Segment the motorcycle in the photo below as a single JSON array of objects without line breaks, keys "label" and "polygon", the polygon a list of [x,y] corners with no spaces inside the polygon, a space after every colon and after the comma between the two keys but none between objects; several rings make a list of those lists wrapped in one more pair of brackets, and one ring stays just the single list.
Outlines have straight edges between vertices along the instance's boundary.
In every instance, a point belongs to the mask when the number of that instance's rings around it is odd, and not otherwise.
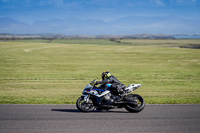
[{"label": "motorcycle", "polygon": [[97,87],[95,84],[96,82],[96,80],[94,80],[88,84],[87,85],[84,89],[82,93],[83,95],[77,99],[76,106],[79,111],[84,112],[91,112],[95,110],[101,110],[105,109],[107,110],[117,108],[123,108],[123,107],[128,111],[133,113],[137,113],[142,111],[144,109],[145,105],[145,101],[140,95],[136,94],[127,94],[132,92],[142,86],[140,85],[142,84],[131,84],[127,87],[124,89],[125,95],[124,97],[119,100],[119,96],[117,96],[112,92],[108,89],[111,87],[111,84],[101,85]]}]

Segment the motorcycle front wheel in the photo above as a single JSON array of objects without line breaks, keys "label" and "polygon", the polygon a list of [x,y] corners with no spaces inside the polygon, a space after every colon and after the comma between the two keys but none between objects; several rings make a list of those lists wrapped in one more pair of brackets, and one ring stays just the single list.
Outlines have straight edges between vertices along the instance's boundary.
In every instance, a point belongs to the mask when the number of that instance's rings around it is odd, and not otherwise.
[{"label": "motorcycle front wheel", "polygon": [[84,100],[84,97],[81,97],[77,100],[76,105],[77,109],[82,112],[90,112],[94,110],[95,110],[96,107],[94,105],[91,99],[88,99],[90,100],[86,103]]},{"label": "motorcycle front wheel", "polygon": [[131,94],[129,95],[128,95],[124,98],[127,102],[128,100],[128,103],[124,105],[125,109],[130,112],[135,113],[137,113],[143,110],[145,106],[145,101],[144,100],[140,95],[136,94]]}]

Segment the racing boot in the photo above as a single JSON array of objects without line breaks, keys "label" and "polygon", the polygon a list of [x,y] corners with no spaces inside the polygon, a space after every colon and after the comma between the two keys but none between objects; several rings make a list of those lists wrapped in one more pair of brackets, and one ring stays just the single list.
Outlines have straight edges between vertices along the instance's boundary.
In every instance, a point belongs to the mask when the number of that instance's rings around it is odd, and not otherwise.
[{"label": "racing boot", "polygon": [[123,100],[123,99],[126,95],[126,93],[124,91],[121,95],[120,93],[118,97],[117,95],[116,101],[118,102],[122,100]]}]

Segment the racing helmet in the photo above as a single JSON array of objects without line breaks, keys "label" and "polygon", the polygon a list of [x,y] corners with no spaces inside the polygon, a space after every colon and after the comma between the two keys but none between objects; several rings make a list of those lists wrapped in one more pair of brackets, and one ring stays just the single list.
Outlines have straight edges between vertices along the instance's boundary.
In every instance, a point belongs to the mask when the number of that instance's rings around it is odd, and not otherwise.
[{"label": "racing helmet", "polygon": [[101,74],[102,80],[109,78],[111,76],[111,72],[109,71],[105,71]]}]

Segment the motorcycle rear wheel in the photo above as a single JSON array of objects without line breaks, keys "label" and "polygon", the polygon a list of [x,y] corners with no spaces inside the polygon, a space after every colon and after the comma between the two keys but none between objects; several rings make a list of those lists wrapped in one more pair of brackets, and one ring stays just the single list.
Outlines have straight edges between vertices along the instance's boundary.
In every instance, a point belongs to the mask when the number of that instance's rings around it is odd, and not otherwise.
[{"label": "motorcycle rear wheel", "polygon": [[136,113],[140,112],[144,109],[145,105],[145,101],[144,100],[140,95],[136,94],[131,94],[127,96],[124,98],[128,100],[126,101],[130,102],[124,105],[124,106],[126,110],[132,113]]},{"label": "motorcycle rear wheel", "polygon": [[85,97],[81,97],[77,100],[76,105],[77,109],[82,112],[90,112],[94,110],[95,110],[96,107],[94,105],[91,99],[90,98],[88,103],[85,103],[84,98]]}]

